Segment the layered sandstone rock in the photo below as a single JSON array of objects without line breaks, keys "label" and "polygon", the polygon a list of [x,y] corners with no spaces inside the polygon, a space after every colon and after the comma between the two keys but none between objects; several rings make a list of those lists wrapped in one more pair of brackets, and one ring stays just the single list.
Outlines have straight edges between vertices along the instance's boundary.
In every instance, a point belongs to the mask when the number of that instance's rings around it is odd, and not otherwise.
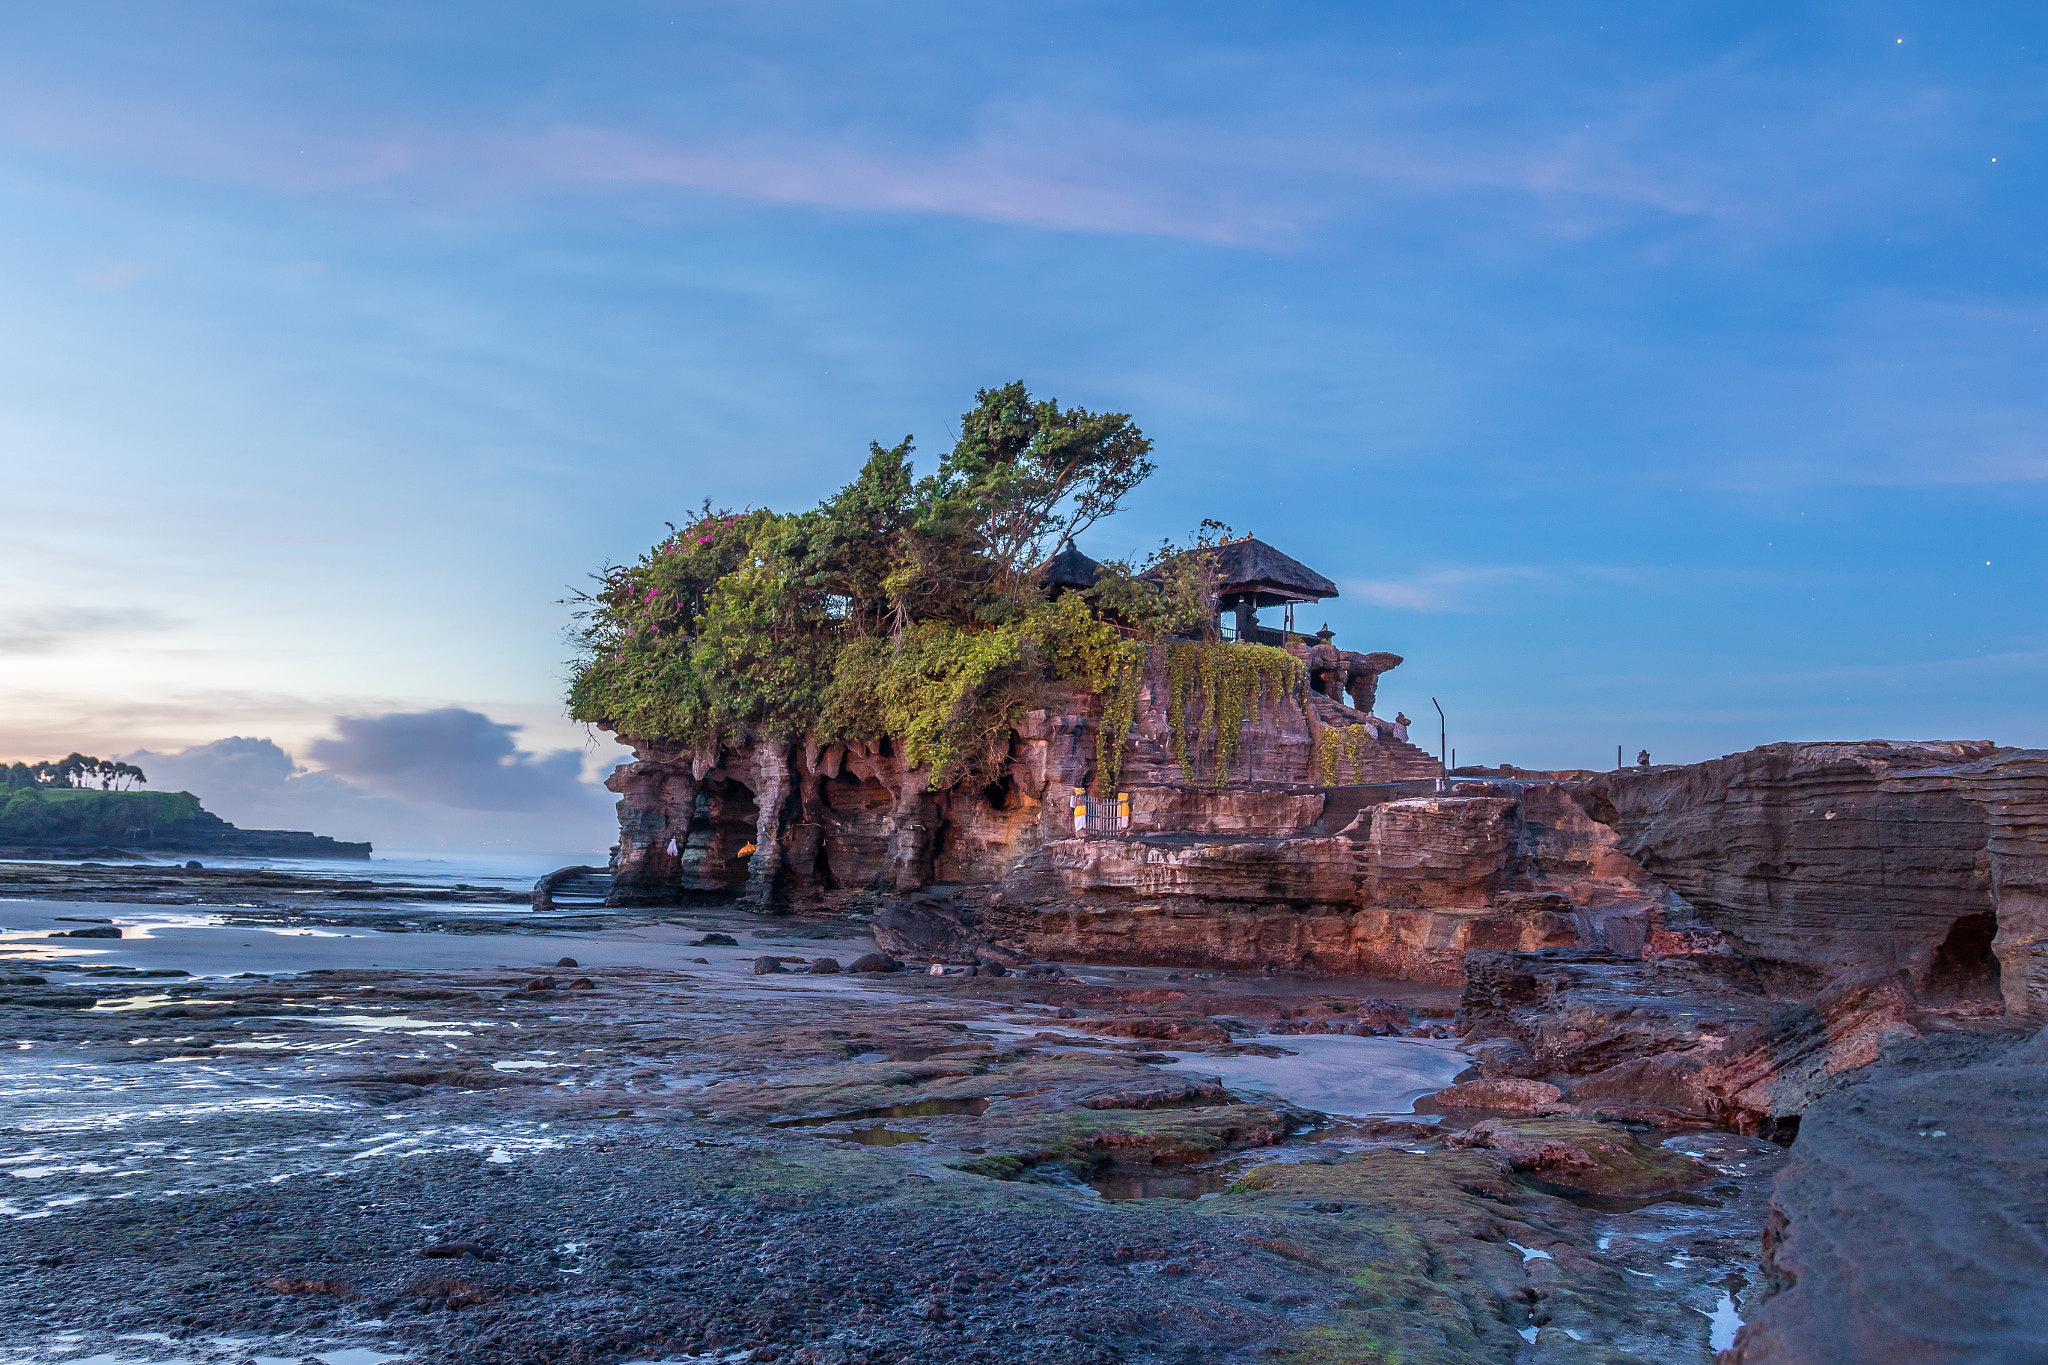
[{"label": "layered sandstone rock", "polygon": [[[1095,788],[1100,698],[1066,691],[1020,720],[1000,775],[932,792],[929,772],[905,767],[892,744],[820,747],[757,739],[697,750],[629,736],[637,757],[608,782],[620,795],[621,838],[612,902],[626,905],[737,898],[762,910],[868,894],[881,905],[877,929],[897,951],[932,961],[1016,956],[1385,974],[1455,984],[1466,951],[1595,944],[1625,953],[1697,949],[1659,939],[1671,900],[1619,848],[1618,837],[1554,783],[1439,783],[1435,763],[1367,714],[1317,692],[1285,696],[1276,682],[1252,699],[1223,772],[1215,739],[1196,723],[1177,740],[1167,704],[1168,669],[1157,650],[1144,671],[1117,788],[1128,796],[1128,829],[1076,831],[1076,795]],[[961,895],[917,900],[925,888],[956,888]]]},{"label": "layered sandstone rock", "polygon": [[1503,1040],[1507,1046],[1481,1050],[1482,1066],[1493,1072],[1561,1083],[1582,1112],[1718,1124],[1788,1140],[1811,1105],[1854,1081],[1857,1072],[1890,1050],[1935,1030],[1998,1028],[2001,1022],[1930,1005],[1915,994],[1908,973],[1881,969],[1844,973],[1811,999],[1785,998],[1783,978],[1734,956],[1707,954],[1642,960],[1580,948],[1530,953],[1477,952],[1468,959],[1459,1026],[1470,1041]]},{"label": "layered sandstone rock", "polygon": [[[637,756],[606,781],[623,799],[613,904],[653,904],[737,895],[760,907],[825,891],[871,888],[904,891],[936,883],[994,883],[1009,875],[1047,841],[1072,834],[1072,795],[1094,786],[1100,697],[1054,687],[1047,708],[1024,715],[1010,744],[1009,760],[996,780],[930,791],[930,772],[906,767],[889,741],[863,746],[810,746],[763,737],[697,749],[643,736],[620,735]],[[1437,765],[1374,718],[1315,693],[1284,697],[1269,686],[1240,728],[1228,772],[1209,772],[1215,737],[1196,732],[1184,767],[1170,722],[1164,652],[1156,650],[1146,666],[1118,786],[1133,793],[1133,830],[1271,836],[1299,832],[1323,813],[1316,737],[1329,725],[1355,731],[1340,748],[1339,777],[1353,782],[1434,779]]]},{"label": "layered sandstone rock", "polygon": [[1728,1365],[1988,1365],[2048,1359],[2047,1186],[2040,1174],[2048,1165],[2048,1035],[2017,1044],[1999,1037],[1963,1036],[1904,1047],[1810,1110],[1774,1191],[1764,1247],[1768,1297],[1721,1359]]},{"label": "layered sandstone rock", "polygon": [[1902,969],[1929,1000],[2000,1000],[2011,1014],[2048,1018],[2048,751],[1998,749],[1988,743],[1777,744],[1695,765],[1604,774],[1582,785],[1586,808],[1620,834],[1620,850],[1672,887],[1744,955],[1802,970],[1812,985],[1846,969]]}]

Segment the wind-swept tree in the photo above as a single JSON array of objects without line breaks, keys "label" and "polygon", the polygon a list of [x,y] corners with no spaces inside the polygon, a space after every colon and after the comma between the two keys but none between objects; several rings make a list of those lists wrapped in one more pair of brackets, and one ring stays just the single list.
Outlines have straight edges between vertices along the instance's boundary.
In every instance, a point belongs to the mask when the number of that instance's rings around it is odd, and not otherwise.
[{"label": "wind-swept tree", "polygon": [[[996,762],[1006,729],[1048,678],[1098,684],[1110,670],[1124,676],[1123,639],[1079,598],[1047,599],[1030,572],[1061,541],[1101,522],[1152,469],[1149,441],[1126,414],[1099,414],[1032,399],[1021,382],[978,392],[953,449],[930,475],[916,476],[910,437],[889,448],[874,443],[859,476],[813,510],[799,513],[703,511],[634,564],[609,567],[581,605],[572,714],[632,733],[697,744],[751,733],[826,742],[896,736],[937,786]],[[1133,583],[1132,601],[1158,589]]]}]

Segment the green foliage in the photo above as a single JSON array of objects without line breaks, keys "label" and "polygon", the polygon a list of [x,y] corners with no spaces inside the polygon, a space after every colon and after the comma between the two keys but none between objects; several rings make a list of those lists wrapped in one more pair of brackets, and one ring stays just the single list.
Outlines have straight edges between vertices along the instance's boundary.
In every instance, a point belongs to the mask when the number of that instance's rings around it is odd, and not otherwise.
[{"label": "green foliage", "polygon": [[196,817],[203,812],[198,798],[185,792],[123,792],[68,788],[28,787],[0,793],[0,838],[47,839],[81,835],[118,840],[130,829],[171,824]]},{"label": "green foliage", "polygon": [[1172,642],[1167,645],[1168,717],[1173,735],[1175,757],[1189,781],[1221,785],[1227,781],[1241,741],[1244,725],[1258,723],[1262,699],[1270,692],[1274,704],[1303,702],[1307,686],[1306,664],[1282,648],[1205,640]]},{"label": "green foliage", "polygon": [[1097,735],[1096,791],[1103,796],[1113,796],[1120,782],[1124,753],[1142,686],[1146,647],[1138,642],[1121,642],[1111,671],[1095,688],[1104,699]]},{"label": "green foliage", "polygon": [[[875,444],[857,478],[812,512],[716,511],[709,505],[633,564],[606,568],[593,592],[579,599],[578,658],[570,687],[571,715],[634,734],[696,744],[754,735],[835,743],[893,738],[912,767],[929,767],[934,788],[999,766],[1018,715],[1055,679],[1094,689],[1117,686],[1134,670],[1132,644],[1073,593],[1048,601],[1026,573],[1051,544],[1113,513],[1125,493],[1150,472],[1149,443],[1124,414],[1097,414],[1032,400],[1020,383],[980,392],[954,449],[931,476],[915,477],[910,439],[888,448]],[[1150,635],[1166,617],[1147,604],[1162,594],[1125,572],[1119,597]]]},{"label": "green foliage", "polygon": [[140,768],[124,762],[106,760],[73,752],[63,759],[29,764],[18,762],[0,767],[0,792],[40,787],[61,789],[88,788],[115,790],[146,782],[146,776]]},{"label": "green foliage", "polygon": [[998,574],[1012,580],[1043,560],[1052,545],[1072,538],[1117,510],[1120,500],[1155,470],[1147,456],[1152,445],[1126,414],[1092,413],[1080,408],[1062,410],[1055,401],[1034,402],[1020,381],[996,389],[978,391],[975,407],[962,417],[961,436],[938,475],[946,495],[974,525],[983,551]]},{"label": "green foliage", "polygon": [[1318,726],[1311,762],[1314,775],[1320,776],[1322,785],[1331,786],[1342,784],[1347,766],[1350,782],[1363,781],[1362,767],[1366,746],[1373,742],[1365,725]]}]

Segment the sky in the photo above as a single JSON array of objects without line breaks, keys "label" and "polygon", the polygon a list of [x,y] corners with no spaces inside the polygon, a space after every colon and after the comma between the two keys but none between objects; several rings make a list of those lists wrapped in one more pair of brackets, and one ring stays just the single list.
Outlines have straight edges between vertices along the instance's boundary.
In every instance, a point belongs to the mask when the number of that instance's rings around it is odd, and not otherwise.
[{"label": "sky", "polygon": [[[870,442],[911,436],[935,460],[977,389],[1021,378],[1041,397],[1130,414],[1155,442],[1159,471],[1083,549],[1124,556],[1214,516],[1283,548],[1341,585],[1317,611],[1346,647],[1401,653],[1378,709],[1444,723],[1460,762],[1605,767],[1617,746],[1679,763],[1786,739],[1975,738],[2048,746],[2043,510],[2048,510],[2048,10],[2031,4],[710,4],[78,3],[0,12],[0,755],[148,753],[241,824],[298,811],[336,837],[602,850],[609,800],[591,781],[630,755],[564,717],[566,598],[604,563],[632,558],[697,505],[809,507],[852,477]],[[436,781],[408,753],[461,771]]]}]

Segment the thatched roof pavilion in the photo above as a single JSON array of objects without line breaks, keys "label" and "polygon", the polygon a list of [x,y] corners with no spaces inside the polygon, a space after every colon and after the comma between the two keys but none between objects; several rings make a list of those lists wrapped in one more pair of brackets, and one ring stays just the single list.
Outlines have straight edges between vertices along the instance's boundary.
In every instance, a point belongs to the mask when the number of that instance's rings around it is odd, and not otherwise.
[{"label": "thatched roof pavilion", "polygon": [[[1168,566],[1196,553],[1213,556],[1217,566],[1219,611],[1236,615],[1236,638],[1251,640],[1273,636],[1275,644],[1293,629],[1292,610],[1295,604],[1315,602],[1339,596],[1339,590],[1331,580],[1259,539],[1247,537],[1204,550],[1190,551],[1168,562]],[[1288,609],[1286,631],[1275,632],[1256,624],[1257,609],[1281,605]],[[1154,577],[1167,564],[1148,572],[1147,577]]]},{"label": "thatched roof pavilion", "polygon": [[1060,551],[1036,571],[1034,577],[1039,586],[1056,594],[1061,591],[1081,591],[1094,587],[1100,579],[1101,564],[1082,553],[1070,540]]}]

